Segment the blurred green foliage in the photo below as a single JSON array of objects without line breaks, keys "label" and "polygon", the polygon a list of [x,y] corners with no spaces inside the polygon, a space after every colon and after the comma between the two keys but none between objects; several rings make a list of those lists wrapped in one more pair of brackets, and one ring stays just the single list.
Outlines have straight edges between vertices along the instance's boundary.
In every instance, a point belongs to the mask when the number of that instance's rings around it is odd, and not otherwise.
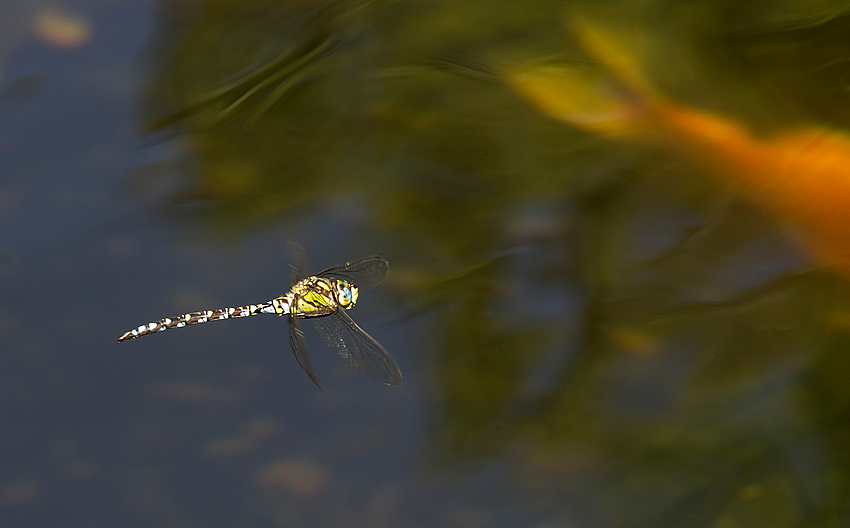
[{"label": "blurred green foliage", "polygon": [[[846,446],[850,425],[850,384],[846,383],[850,326],[850,291],[843,280],[807,266],[780,227],[679,159],[589,136],[543,117],[502,83],[497,70],[502,64],[548,57],[587,61],[564,28],[564,18],[580,11],[622,31],[622,38],[651,59],[648,73],[664,93],[689,104],[731,114],[761,130],[806,120],[850,128],[847,2],[643,2],[569,3],[540,0],[505,2],[183,0],[164,4],[154,76],[144,101],[148,130],[179,133],[195,165],[167,207],[171,212],[188,211],[214,231],[233,232],[352,202],[367,212],[369,226],[397,248],[391,285],[412,305],[409,315],[431,312],[435,347],[429,354],[434,410],[430,461],[474,468],[505,456],[517,486],[539,495],[539,506],[574,521],[570,508],[580,508],[603,526],[838,526],[846,524],[850,469]],[[529,254],[499,251],[527,247]]]}]

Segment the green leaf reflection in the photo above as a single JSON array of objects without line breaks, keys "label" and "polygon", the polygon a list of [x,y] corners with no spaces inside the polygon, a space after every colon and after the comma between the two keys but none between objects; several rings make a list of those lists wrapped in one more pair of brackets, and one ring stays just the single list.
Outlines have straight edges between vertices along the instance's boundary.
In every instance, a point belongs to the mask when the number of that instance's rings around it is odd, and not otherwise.
[{"label": "green leaf reflection", "polygon": [[[688,162],[664,152],[594,136],[546,118],[499,79],[499,65],[546,57],[594,68],[563,28],[563,2],[253,1],[165,2],[155,75],[146,95],[146,127],[160,133],[180,132],[195,165],[163,208],[218,231],[233,232],[307,214],[329,214],[351,203],[394,253],[389,284],[399,296],[399,314],[427,325],[419,372],[404,377],[425,384],[433,419],[427,440],[429,467],[478,469],[504,462],[506,478],[519,494],[569,524],[596,526],[829,526],[846,524],[850,494],[848,347],[850,343],[850,290],[844,280],[809,265],[781,225]],[[750,11],[738,2],[716,0],[702,3],[612,3],[605,16],[641,34],[660,87],[765,129],[804,116],[850,129],[842,77],[847,67],[828,58],[846,52],[847,11],[834,3],[787,2]],[[578,510],[588,522],[574,522]]]}]

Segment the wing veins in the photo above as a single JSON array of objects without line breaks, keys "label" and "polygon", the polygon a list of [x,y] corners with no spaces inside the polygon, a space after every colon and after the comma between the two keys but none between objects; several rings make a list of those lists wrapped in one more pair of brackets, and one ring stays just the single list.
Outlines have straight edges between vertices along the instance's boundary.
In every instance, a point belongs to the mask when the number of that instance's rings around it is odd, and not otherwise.
[{"label": "wing veins", "polygon": [[350,366],[378,380],[390,385],[402,385],[402,375],[396,363],[383,346],[362,329],[342,310],[337,310],[328,316],[311,319],[320,336],[334,353]]},{"label": "wing veins", "polygon": [[313,368],[311,360],[307,351],[303,333],[298,326],[296,318],[290,316],[289,326],[290,324],[289,332],[290,342],[292,350],[298,363],[315,385],[321,390],[326,393],[320,382]]}]

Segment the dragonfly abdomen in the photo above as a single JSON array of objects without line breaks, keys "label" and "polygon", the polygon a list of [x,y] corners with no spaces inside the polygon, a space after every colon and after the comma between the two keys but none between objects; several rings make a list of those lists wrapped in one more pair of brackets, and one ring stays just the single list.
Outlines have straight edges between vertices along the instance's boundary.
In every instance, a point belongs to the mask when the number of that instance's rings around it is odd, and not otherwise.
[{"label": "dragonfly abdomen", "polygon": [[266,313],[283,315],[289,312],[289,307],[285,298],[277,298],[266,303],[188,313],[180,316],[165,318],[138,327],[124,334],[118,338],[118,343],[153,333],[162,331],[172,328],[179,328],[190,325],[205,323],[211,321],[245,317]]}]

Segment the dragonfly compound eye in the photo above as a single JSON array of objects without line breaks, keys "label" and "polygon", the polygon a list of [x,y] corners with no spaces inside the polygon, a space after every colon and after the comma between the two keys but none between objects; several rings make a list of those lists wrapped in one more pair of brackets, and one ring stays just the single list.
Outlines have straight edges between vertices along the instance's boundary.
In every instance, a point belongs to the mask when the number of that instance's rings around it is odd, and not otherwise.
[{"label": "dragonfly compound eye", "polygon": [[337,286],[337,300],[339,305],[347,308],[351,303],[351,293],[350,289],[348,285],[340,281]]},{"label": "dragonfly compound eye", "polygon": [[343,281],[338,281],[336,289],[337,302],[342,307],[346,309],[353,307],[357,300],[358,292],[356,286]]}]

